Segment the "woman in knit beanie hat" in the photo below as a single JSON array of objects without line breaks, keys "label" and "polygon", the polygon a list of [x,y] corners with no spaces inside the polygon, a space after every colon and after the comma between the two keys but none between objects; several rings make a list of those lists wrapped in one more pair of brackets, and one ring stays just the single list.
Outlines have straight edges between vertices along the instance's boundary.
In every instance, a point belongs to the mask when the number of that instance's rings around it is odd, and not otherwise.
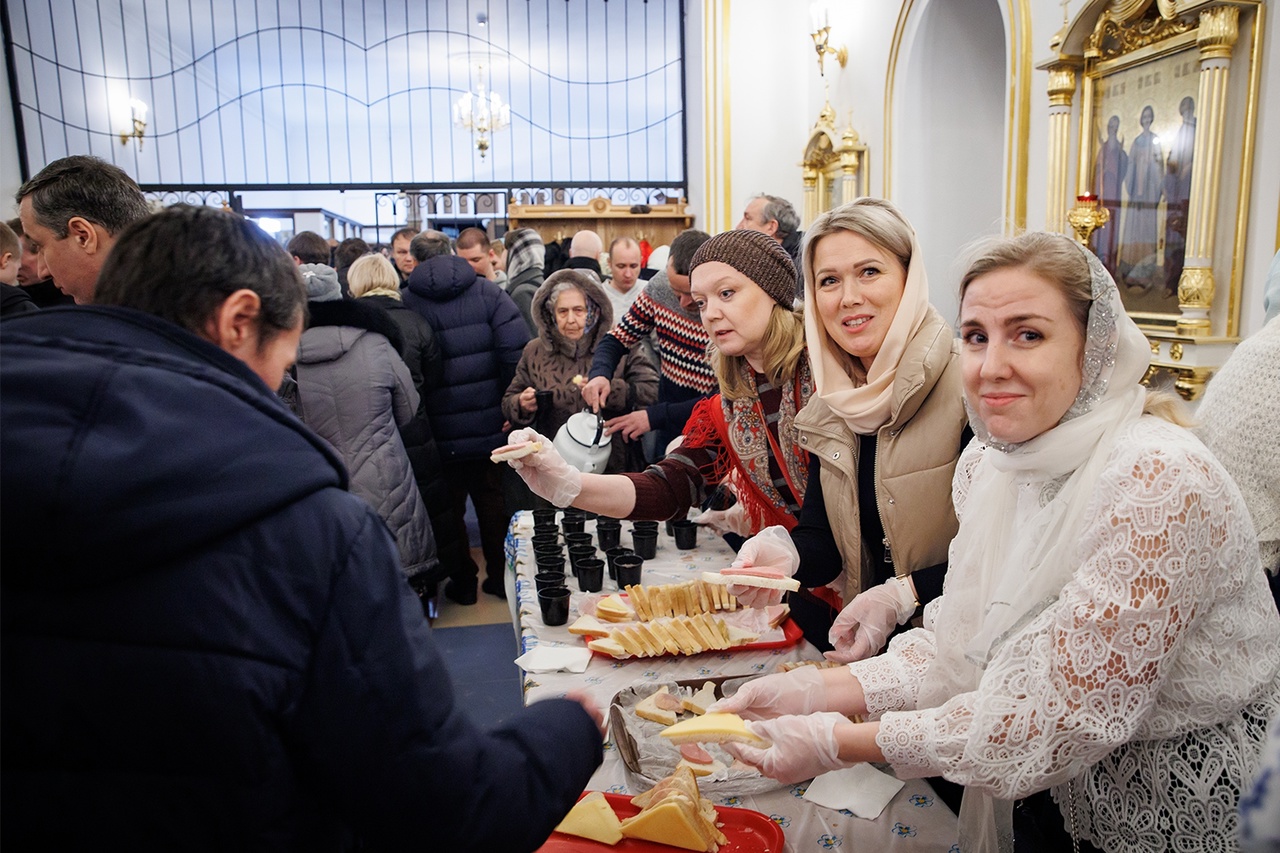
[{"label": "woman in knit beanie hat", "polygon": [[[682,442],[661,462],[640,474],[594,475],[573,471],[545,440],[543,450],[513,464],[535,492],[559,506],[574,505],[611,516],[644,519],[684,518],[691,507],[703,504],[711,488],[724,485],[725,491],[712,497],[726,501],[712,508],[725,510],[728,492],[738,498],[731,512],[718,512],[717,525],[743,537],[777,525],[782,538],[796,524],[809,480],[809,455],[801,445],[793,422],[815,389],[805,351],[802,317],[791,307],[796,289],[795,265],[777,242],[757,232],[733,231],[711,238],[694,254],[690,270],[691,291],[712,341],[708,351],[720,381],[721,393],[699,403],[690,417]],[[762,558],[750,549],[739,556],[744,566],[781,561],[782,557]],[[510,441],[538,440],[531,430],[514,430]]]}]

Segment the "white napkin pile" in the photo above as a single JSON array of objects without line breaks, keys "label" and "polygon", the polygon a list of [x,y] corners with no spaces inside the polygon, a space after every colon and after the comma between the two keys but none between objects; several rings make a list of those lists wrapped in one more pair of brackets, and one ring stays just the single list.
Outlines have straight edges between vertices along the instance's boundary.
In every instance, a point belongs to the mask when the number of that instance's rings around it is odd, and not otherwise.
[{"label": "white napkin pile", "polygon": [[585,671],[593,653],[585,647],[577,648],[539,645],[517,658],[514,663],[527,673],[544,673],[562,671],[581,673]]},{"label": "white napkin pile", "polygon": [[818,805],[838,810],[847,809],[857,817],[872,820],[876,819],[896,794],[904,786],[903,782],[864,763],[827,773],[815,778],[809,785],[804,798]]}]

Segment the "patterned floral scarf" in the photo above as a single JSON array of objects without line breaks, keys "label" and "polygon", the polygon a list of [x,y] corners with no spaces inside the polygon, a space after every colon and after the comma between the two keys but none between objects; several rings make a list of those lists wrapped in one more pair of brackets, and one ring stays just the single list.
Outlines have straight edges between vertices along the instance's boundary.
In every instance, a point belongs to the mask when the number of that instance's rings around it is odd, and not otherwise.
[{"label": "patterned floral scarf", "polygon": [[[719,395],[700,402],[691,415],[685,435],[685,444],[691,448],[717,442],[731,451],[717,454],[713,476],[717,482],[730,482],[755,531],[778,523],[791,530],[798,521],[787,509],[787,502],[774,484],[769,464],[772,443],[758,395],[748,397],[730,401]],[[807,451],[801,446],[795,420],[797,413],[810,399],[815,387],[808,356],[805,352],[798,362],[794,375],[781,390],[778,425],[779,463],[794,492],[795,504],[802,504],[807,487],[808,467]],[[744,362],[741,367],[743,378],[756,389],[755,372]]]}]

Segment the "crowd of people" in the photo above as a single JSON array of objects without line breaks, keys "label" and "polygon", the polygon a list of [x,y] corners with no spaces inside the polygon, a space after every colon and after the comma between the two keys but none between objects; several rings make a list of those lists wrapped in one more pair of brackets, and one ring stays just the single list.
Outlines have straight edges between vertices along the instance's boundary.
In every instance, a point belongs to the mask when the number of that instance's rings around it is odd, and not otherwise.
[{"label": "crowd of people", "polygon": [[[6,841],[179,847],[398,848],[430,841],[446,850],[535,850],[573,803],[602,757],[602,712],[584,695],[540,702],[490,730],[462,715],[427,623],[438,593],[461,605],[507,594],[504,540],[512,513],[537,506],[577,507],[624,519],[697,519],[736,546],[736,565],[797,578],[788,603],[807,640],[838,665],[758,677],[715,706],[741,715],[771,746],[729,745],[739,759],[782,781],[799,781],[858,762],[889,763],[900,777],[927,777],[960,816],[960,849],[1218,850],[1267,833],[1280,749],[1262,750],[1280,710],[1280,473],[1258,442],[1276,443],[1280,386],[1278,318],[1238,349],[1193,421],[1174,395],[1144,387],[1151,351],[1101,262],[1069,238],[1036,232],[971,246],[960,284],[958,332],[933,308],[917,232],[892,203],[863,197],[820,215],[803,233],[793,207],[774,195],[751,198],[737,229],[714,235],[690,229],[659,250],[585,231],[552,247],[534,230],[397,231],[385,248],[303,232],[283,246],[236,213],[181,205],[153,212],[130,176],[98,159],[77,156],[53,162],[18,190],[18,218],[0,228],[0,488],[3,574],[3,836]],[[611,453],[601,474],[570,465],[551,440],[585,409],[601,422]],[[542,449],[505,467],[488,461],[493,447],[537,438]],[[731,586],[746,606],[777,604],[781,591]],[[474,508],[484,569],[472,558],[464,514]]]}]

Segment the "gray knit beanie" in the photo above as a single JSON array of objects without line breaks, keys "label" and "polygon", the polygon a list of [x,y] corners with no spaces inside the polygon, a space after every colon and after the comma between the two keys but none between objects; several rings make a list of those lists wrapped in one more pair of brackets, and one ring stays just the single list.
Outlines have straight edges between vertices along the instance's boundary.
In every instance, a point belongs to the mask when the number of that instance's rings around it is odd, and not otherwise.
[{"label": "gray knit beanie", "polygon": [[342,299],[341,289],[337,275],[336,270],[324,264],[301,264],[299,270],[305,283],[308,301],[333,301]]},{"label": "gray knit beanie", "polygon": [[726,263],[755,283],[783,307],[792,308],[796,296],[798,279],[796,268],[789,255],[776,240],[764,233],[746,230],[733,230],[716,235],[702,244],[691,261],[690,274],[701,264],[708,262],[721,262]]}]

